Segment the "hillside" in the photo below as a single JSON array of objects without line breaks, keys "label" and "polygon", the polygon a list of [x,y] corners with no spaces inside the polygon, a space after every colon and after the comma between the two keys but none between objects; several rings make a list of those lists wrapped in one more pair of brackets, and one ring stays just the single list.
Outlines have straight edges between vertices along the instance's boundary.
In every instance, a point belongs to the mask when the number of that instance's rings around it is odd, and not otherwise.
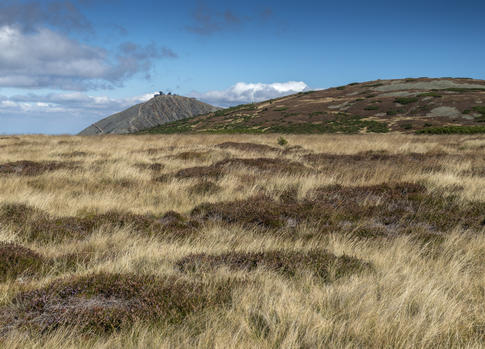
[{"label": "hillside", "polygon": [[437,79],[420,78],[414,79],[380,80],[361,83],[355,83],[330,89],[304,92],[255,104],[242,105],[149,129],[146,133],[174,133],[197,132],[220,133],[377,133],[392,131],[409,133],[413,132],[436,133],[472,133],[485,132],[485,81],[461,78],[443,78]]},{"label": "hillside", "polygon": [[146,102],[131,107],[119,113],[110,116],[97,122],[80,132],[79,135],[116,134],[120,134],[133,133],[157,126],[165,123],[215,111],[220,109],[199,101],[193,98],[171,95],[158,95]]}]

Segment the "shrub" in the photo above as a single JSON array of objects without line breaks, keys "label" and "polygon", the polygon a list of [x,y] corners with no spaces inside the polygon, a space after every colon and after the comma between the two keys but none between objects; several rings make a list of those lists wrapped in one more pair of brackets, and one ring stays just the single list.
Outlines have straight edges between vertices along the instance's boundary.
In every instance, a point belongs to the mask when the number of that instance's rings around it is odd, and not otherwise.
[{"label": "shrub", "polygon": [[279,137],[277,141],[277,142],[280,146],[284,146],[288,144],[288,142],[285,138],[281,137]]},{"label": "shrub", "polygon": [[225,142],[225,143],[220,144],[216,145],[217,148],[224,149],[233,149],[242,151],[257,152],[279,151],[279,149],[274,147],[269,146],[264,144],[250,143]]},{"label": "shrub", "polygon": [[330,281],[348,275],[370,269],[370,264],[363,262],[356,258],[345,256],[338,257],[328,251],[322,250],[312,250],[310,251],[277,251],[255,252],[251,253],[245,252],[230,252],[219,255],[209,255],[204,253],[200,254],[189,255],[177,262],[178,268],[183,271],[208,271],[216,269],[223,266],[233,270],[239,270],[252,271],[258,268],[264,268],[268,270],[280,273],[286,276],[292,277],[305,270],[310,271],[325,281]]},{"label": "shrub", "polygon": [[430,127],[415,131],[418,134],[478,134],[485,133],[485,126],[443,126],[439,127]]},{"label": "shrub", "polygon": [[61,169],[74,169],[79,168],[78,164],[74,162],[49,162],[45,161],[41,162],[27,161],[23,161],[11,162],[0,165],[0,174],[11,174],[21,176],[37,176],[42,174],[46,172],[49,172]]},{"label": "shrub", "polygon": [[214,194],[222,190],[222,187],[210,181],[206,180],[203,180],[198,183],[188,188],[188,193],[192,195],[205,195]]},{"label": "shrub", "polygon": [[230,302],[233,284],[226,282],[211,286],[196,282],[189,282],[173,277],[160,278],[155,276],[132,274],[115,274],[101,273],[87,276],[78,276],[55,281],[44,287],[33,291],[20,293],[14,297],[12,306],[3,307],[2,312],[8,313],[11,318],[3,319],[0,323],[2,330],[23,327],[39,333],[49,332],[61,326],[74,327],[86,334],[102,334],[128,328],[137,321],[148,323],[179,323],[189,315],[199,312],[209,307],[221,306]]},{"label": "shrub", "polygon": [[5,205],[0,208],[0,222],[6,225],[11,225],[21,233],[28,241],[57,242],[72,239],[83,239],[87,237],[95,230],[104,226],[117,227],[130,227],[137,232],[143,234],[150,236],[161,236],[173,238],[185,237],[193,234],[198,226],[197,222],[191,221],[185,222],[185,220],[180,221],[175,224],[171,221],[167,221],[165,216],[159,217],[147,215],[139,215],[125,212],[111,211],[100,214],[90,214],[80,217],[73,216],[61,217],[52,217],[43,212],[21,204],[16,204],[12,205]]},{"label": "shrub", "polygon": [[400,97],[395,99],[394,102],[397,103],[404,105],[414,103],[418,101],[420,99],[416,97]]},{"label": "shrub", "polygon": [[3,282],[9,279],[14,279],[22,275],[39,272],[46,260],[39,254],[29,249],[19,245],[11,243],[0,242],[0,282]]}]

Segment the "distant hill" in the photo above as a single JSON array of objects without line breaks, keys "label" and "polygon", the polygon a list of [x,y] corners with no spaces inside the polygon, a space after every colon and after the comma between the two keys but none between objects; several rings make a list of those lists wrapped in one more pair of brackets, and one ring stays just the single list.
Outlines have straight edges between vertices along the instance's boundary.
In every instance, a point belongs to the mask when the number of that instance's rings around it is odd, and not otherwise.
[{"label": "distant hill", "polygon": [[169,122],[215,111],[221,109],[191,98],[172,95],[158,95],[148,101],[129,108],[119,113],[109,116],[97,122],[80,132],[79,135],[118,134],[134,133]]},{"label": "distant hill", "polygon": [[221,110],[152,128],[144,132],[151,133],[174,133],[197,132],[220,133],[376,133],[393,131],[397,132],[440,133],[485,133],[485,81],[462,78],[442,78],[438,79],[419,78],[415,79],[380,80],[353,84],[324,90],[304,92],[285,97],[254,104],[243,105]]}]

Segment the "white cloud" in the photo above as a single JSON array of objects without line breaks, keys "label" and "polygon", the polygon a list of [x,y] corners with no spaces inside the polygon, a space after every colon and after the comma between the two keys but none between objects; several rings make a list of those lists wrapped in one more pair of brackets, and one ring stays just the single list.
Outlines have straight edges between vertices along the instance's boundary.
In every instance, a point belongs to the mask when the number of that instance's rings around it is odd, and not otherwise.
[{"label": "white cloud", "polygon": [[94,122],[139,103],[144,102],[152,98],[155,92],[133,97],[121,98],[113,98],[105,96],[93,96],[80,92],[70,92],[42,95],[32,94],[12,96],[10,97],[0,96],[0,134],[5,133],[76,133]]},{"label": "white cloud", "polygon": [[100,87],[108,87],[121,84],[124,80],[140,72],[149,75],[153,60],[159,58],[177,58],[176,54],[168,48],[155,46],[154,44],[143,47],[133,43],[122,43],[116,52],[109,53],[101,48],[86,45],[46,28],[40,28],[32,32],[25,32],[14,26],[5,25],[0,27],[0,87],[35,88],[47,87],[68,90],[83,90]]},{"label": "white cloud", "polygon": [[239,104],[263,101],[269,99],[276,98],[304,91],[309,89],[308,85],[301,81],[289,81],[289,82],[265,84],[263,83],[249,83],[239,82],[226,90],[210,91],[203,93],[194,92],[190,95],[203,101],[215,105],[225,107]]}]

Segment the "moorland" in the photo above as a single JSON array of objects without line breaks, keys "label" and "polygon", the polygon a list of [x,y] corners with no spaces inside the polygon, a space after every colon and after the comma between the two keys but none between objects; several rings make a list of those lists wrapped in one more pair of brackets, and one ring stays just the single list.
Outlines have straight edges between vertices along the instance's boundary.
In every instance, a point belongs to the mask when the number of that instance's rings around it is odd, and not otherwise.
[{"label": "moorland", "polygon": [[485,137],[470,135],[431,135],[392,134],[320,135],[146,135],[85,137],[63,136],[4,136],[0,141],[0,345],[7,348],[218,347],[306,348],[317,347],[350,348],[388,348],[483,347],[485,343],[485,262]]}]

